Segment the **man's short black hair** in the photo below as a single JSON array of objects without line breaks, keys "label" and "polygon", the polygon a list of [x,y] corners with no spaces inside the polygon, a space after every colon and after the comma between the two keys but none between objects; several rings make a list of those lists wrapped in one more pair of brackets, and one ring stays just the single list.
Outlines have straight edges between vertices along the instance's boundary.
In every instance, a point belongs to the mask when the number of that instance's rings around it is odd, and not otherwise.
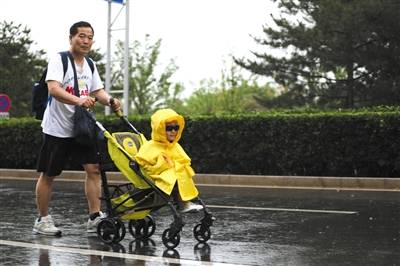
[{"label": "man's short black hair", "polygon": [[81,21],[74,23],[70,28],[70,36],[73,36],[77,34],[78,32],[78,28],[83,27],[89,27],[93,30],[92,31],[94,35],[94,30],[90,23],[89,23],[85,21]]}]

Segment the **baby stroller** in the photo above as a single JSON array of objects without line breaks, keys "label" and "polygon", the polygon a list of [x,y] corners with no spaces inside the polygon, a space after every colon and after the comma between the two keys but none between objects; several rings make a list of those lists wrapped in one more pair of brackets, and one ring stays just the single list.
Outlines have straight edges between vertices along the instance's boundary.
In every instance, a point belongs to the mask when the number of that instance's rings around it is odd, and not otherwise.
[{"label": "baby stroller", "polygon": [[[151,178],[147,177],[141,170],[139,166],[134,159],[134,156],[146,139],[128,120],[121,112],[116,112],[117,116],[119,116],[122,121],[132,132],[123,132],[109,133],[91,114],[90,116],[93,120],[104,136],[103,141],[97,141],[102,184],[103,195],[101,199],[105,202],[106,212],[107,216],[97,225],[97,235],[103,242],[109,244],[118,243],[124,239],[126,233],[125,222],[127,222],[129,233],[137,240],[143,240],[152,236],[156,229],[156,224],[154,219],[151,214],[161,208],[165,207],[169,208],[173,216],[173,221],[168,228],[163,231],[162,236],[162,242],[168,249],[172,249],[179,245],[180,241],[180,233],[184,225],[181,214],[177,210],[175,203],[171,197],[160,190],[154,183]],[[215,219],[200,198],[196,199],[203,207],[203,217],[193,230],[194,237],[198,242],[203,243],[207,242],[211,236],[210,227]],[[130,183],[112,185],[108,184],[106,172],[109,168],[105,161],[106,154],[110,157],[113,163]],[[104,152],[101,147],[102,142],[106,147]]]}]

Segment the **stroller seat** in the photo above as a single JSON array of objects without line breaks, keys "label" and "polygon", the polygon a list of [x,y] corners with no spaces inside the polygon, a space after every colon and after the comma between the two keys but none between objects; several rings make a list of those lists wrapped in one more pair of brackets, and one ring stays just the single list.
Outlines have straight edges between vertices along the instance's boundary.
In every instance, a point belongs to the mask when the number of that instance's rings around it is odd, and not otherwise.
[{"label": "stroller seat", "polygon": [[140,135],[130,132],[117,132],[112,134],[112,135],[117,141],[131,156],[135,156],[143,143],[143,139]]},{"label": "stroller seat", "polygon": [[116,166],[127,179],[133,184],[135,188],[142,189],[149,188],[149,185],[141,178],[140,178],[130,166],[130,163],[134,161],[134,157],[143,143],[147,141],[143,135],[130,132],[117,132],[110,134],[107,132],[109,134],[104,136],[108,139],[107,144],[108,152],[113,162]]}]

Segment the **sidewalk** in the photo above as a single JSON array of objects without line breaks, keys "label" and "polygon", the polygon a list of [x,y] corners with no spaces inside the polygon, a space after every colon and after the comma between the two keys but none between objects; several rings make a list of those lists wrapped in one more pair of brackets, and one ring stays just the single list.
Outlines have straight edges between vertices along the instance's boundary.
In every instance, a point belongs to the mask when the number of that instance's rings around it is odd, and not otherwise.
[{"label": "sidewalk", "polygon": [[[359,190],[379,190],[400,192],[400,178],[395,178],[347,177],[322,177],[300,176],[269,176],[247,175],[232,175],[210,174],[196,174],[194,178],[197,185],[212,186],[228,186],[251,187],[264,187],[281,188],[308,189],[312,188],[317,189]],[[38,174],[35,170],[25,169],[0,169],[0,179],[36,179]],[[56,180],[63,181],[83,181],[86,174],[82,171],[64,171]],[[108,172],[107,177],[110,182],[128,182],[120,172]]]}]

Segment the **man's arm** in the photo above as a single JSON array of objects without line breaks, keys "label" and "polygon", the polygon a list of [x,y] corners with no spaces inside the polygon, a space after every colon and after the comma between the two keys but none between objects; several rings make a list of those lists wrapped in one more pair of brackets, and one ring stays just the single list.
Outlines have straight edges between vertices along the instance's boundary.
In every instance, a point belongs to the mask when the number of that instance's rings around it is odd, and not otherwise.
[{"label": "man's arm", "polygon": [[90,97],[84,98],[80,98],[67,92],[63,89],[58,81],[50,80],[48,81],[47,82],[48,86],[49,94],[55,98],[59,101],[63,103],[82,106],[86,108],[88,108],[92,107],[95,103],[95,99],[94,99]]}]

